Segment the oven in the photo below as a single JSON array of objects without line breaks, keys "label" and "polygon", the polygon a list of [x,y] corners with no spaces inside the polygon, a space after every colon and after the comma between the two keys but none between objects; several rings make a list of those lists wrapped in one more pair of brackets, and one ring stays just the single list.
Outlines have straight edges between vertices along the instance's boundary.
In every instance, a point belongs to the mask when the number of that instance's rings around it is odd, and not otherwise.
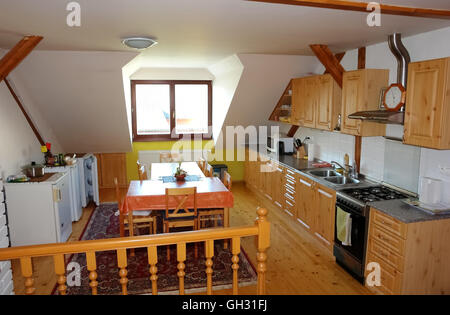
[{"label": "oven", "polygon": [[[369,209],[366,205],[349,199],[343,196],[338,193],[336,207],[335,236],[335,242],[333,252],[337,263],[347,271],[355,278],[362,283],[364,282],[365,256],[369,217],[368,216]],[[337,213],[339,208],[343,211],[349,214],[352,221],[351,228],[351,243],[349,246],[343,245],[341,241],[338,240],[337,233]]]}]

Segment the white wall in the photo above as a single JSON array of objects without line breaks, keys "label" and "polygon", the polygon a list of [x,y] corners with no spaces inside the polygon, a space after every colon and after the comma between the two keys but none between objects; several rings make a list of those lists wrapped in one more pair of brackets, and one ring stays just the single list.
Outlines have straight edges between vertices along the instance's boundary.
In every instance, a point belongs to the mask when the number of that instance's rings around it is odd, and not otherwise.
[{"label": "white wall", "polygon": [[[447,57],[450,56],[450,28],[438,30],[409,37],[402,39],[411,56],[412,62],[431,59]],[[371,137],[369,138],[363,138],[361,168],[361,173],[369,176],[374,179],[382,181],[385,167],[390,167],[384,164],[385,148],[385,139],[381,137]],[[440,173],[439,166],[450,167],[450,151],[439,151],[421,148],[420,171],[420,176],[428,176],[440,178],[446,182],[446,195],[450,197],[450,177]],[[390,83],[396,82],[397,76],[397,63],[395,57],[392,55],[387,42],[367,47],[366,68],[381,68],[390,70]],[[321,136],[322,132],[318,131],[309,131],[309,133],[315,137],[321,149],[321,156],[333,156],[333,146],[328,145],[328,141],[322,141],[321,139],[326,137]],[[357,68],[357,50],[348,51],[341,63],[347,71],[354,70]],[[355,152],[348,144],[346,137],[342,138],[331,135],[330,137],[339,142],[334,145],[343,148],[352,156]],[[403,134],[403,128],[400,126],[388,126],[388,135],[401,138]],[[319,65],[314,72],[321,73],[325,70],[322,65]],[[303,133],[305,133],[301,128],[296,136],[303,139]],[[417,180],[416,177],[411,180]]]},{"label": "white wall", "polygon": [[66,51],[34,51],[15,69],[15,74],[22,83],[26,91],[31,95],[36,106],[52,127],[65,151],[72,152],[126,152],[132,150],[127,109],[125,99],[122,67],[135,57],[137,53],[121,52],[88,52]]},{"label": "white wall", "polygon": [[234,96],[242,75],[244,68],[238,56],[237,55],[233,55],[226,58],[218,63],[211,66],[209,70],[215,77],[213,84],[213,137],[216,143],[219,136],[226,117],[233,100]]}]

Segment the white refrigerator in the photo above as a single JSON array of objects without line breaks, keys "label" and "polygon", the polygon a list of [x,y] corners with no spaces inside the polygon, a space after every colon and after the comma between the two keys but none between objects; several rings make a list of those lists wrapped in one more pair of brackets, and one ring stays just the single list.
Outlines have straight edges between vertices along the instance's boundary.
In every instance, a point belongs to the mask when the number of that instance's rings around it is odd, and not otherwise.
[{"label": "white refrigerator", "polygon": [[8,216],[11,246],[19,246],[66,242],[72,232],[71,205],[70,194],[71,196],[70,178],[67,172],[63,173],[56,173],[46,180],[42,182],[14,183],[4,183],[8,205]]}]

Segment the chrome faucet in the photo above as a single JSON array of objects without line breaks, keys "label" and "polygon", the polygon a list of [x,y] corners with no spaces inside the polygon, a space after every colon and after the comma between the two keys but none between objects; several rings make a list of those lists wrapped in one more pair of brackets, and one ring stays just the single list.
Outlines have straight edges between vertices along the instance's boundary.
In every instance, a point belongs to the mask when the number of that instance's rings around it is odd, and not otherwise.
[{"label": "chrome faucet", "polygon": [[331,161],[330,165],[331,163],[334,169],[336,165],[338,166],[342,169],[344,170],[344,176],[346,177],[350,177],[356,179],[358,179],[358,174],[356,165],[356,161],[353,162],[353,165],[347,165],[346,163],[345,167],[343,166],[339,163],[335,161]]}]

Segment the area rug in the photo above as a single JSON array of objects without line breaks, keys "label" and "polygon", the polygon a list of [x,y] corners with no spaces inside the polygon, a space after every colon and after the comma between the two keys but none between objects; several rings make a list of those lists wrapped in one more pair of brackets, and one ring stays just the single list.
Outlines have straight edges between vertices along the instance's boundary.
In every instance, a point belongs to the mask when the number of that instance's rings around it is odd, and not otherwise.
[{"label": "area rug", "polygon": [[[95,240],[119,237],[119,221],[115,213],[118,209],[117,204],[107,203],[97,207],[90,219],[80,240]],[[119,270],[117,264],[117,256],[115,251],[96,252],[98,280],[98,294],[105,295],[118,295],[122,293],[119,281]],[[128,255],[128,294],[136,295],[152,293],[148,261],[147,249],[135,249],[135,256]],[[206,292],[206,280],[204,248],[201,242],[198,247],[199,254],[197,260],[194,256],[194,244],[188,244],[185,265],[185,289],[187,293]],[[171,250],[172,259],[167,261],[166,245],[158,248],[158,294],[178,294],[178,283],[176,255],[176,249],[172,245]],[[213,290],[232,288],[232,255],[229,249],[223,249],[223,241],[216,241],[213,262]],[[69,258],[69,262],[77,262],[81,267],[81,287],[68,287],[67,295],[91,295],[89,284],[89,272],[86,267],[86,259],[85,254],[74,254]],[[239,286],[255,285],[257,278],[257,274],[247,258],[242,248],[239,257]],[[141,235],[147,233],[142,228]],[[55,286],[54,294],[58,294]]]}]

